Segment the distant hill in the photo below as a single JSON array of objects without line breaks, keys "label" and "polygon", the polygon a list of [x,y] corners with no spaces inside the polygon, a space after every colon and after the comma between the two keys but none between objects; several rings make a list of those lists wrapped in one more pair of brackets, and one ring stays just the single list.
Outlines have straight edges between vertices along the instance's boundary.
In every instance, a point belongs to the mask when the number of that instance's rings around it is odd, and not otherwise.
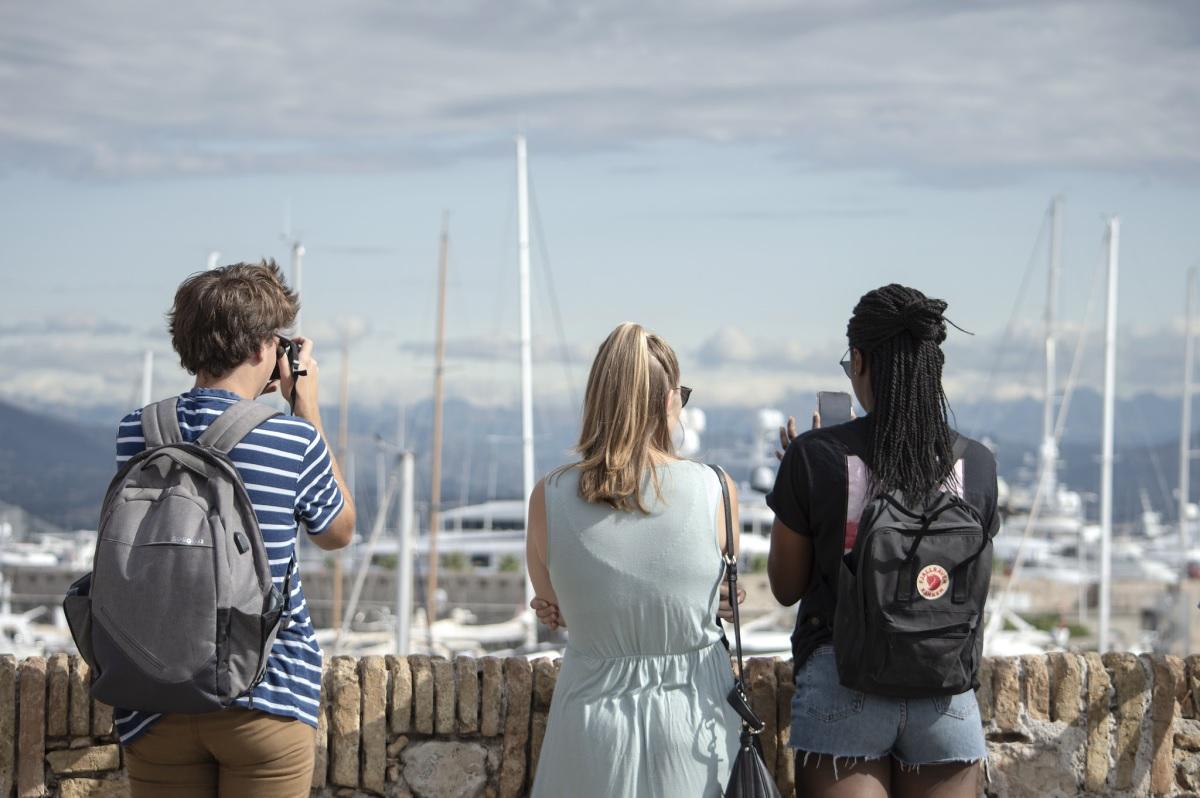
[{"label": "distant hill", "polygon": [[30,411],[0,401],[0,502],[15,505],[48,523],[65,529],[94,527],[103,495],[114,472],[114,431],[97,426],[85,425]]},{"label": "distant hill", "polygon": [[[94,409],[69,420],[0,402],[0,501],[21,507],[49,524],[64,528],[93,527],[104,491],[113,473],[113,420],[100,423],[92,419],[116,419],[119,411]],[[458,398],[446,402],[442,497],[448,506],[495,497],[516,497],[521,492],[519,407],[479,407]],[[1146,394],[1118,402],[1115,515],[1118,520],[1135,520],[1140,512],[1142,492],[1167,521],[1175,517],[1173,493],[1177,479],[1178,400]],[[1029,400],[955,405],[958,429],[994,442],[1001,476],[1015,484],[1031,479],[1041,423],[1040,403]],[[376,503],[377,434],[392,442],[398,438],[396,406],[350,406],[351,456],[344,465],[366,519]],[[1074,401],[1062,451],[1061,481],[1084,494],[1097,492],[1100,402],[1095,392],[1080,391]],[[757,411],[753,406],[706,407],[708,424],[701,456],[726,464],[739,479],[748,478],[748,467],[739,467],[739,459],[752,450]],[[568,460],[577,431],[578,413],[564,406],[535,405],[538,475]],[[407,407],[405,444],[417,453],[416,500],[422,505],[428,499],[432,409],[428,400]],[[776,404],[805,425],[816,397],[799,392]],[[321,409],[327,430],[338,429],[337,407]],[[1193,470],[1192,496],[1200,497],[1200,463]],[[1095,502],[1087,508],[1094,517]],[[1200,404],[1193,416],[1200,420]]]}]

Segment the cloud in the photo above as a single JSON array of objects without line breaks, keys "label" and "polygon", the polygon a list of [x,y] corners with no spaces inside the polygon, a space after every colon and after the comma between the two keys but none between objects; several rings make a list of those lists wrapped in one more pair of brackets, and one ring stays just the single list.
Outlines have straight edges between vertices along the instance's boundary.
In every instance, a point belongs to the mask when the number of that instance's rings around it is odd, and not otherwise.
[{"label": "cloud", "polygon": [[532,132],[541,152],[612,152],[677,139],[764,145],[798,168],[881,168],[922,181],[962,182],[1052,167],[1197,176],[1200,165],[1199,13],[1188,3],[1130,4],[1116,1],[1000,4],[819,0],[800,5],[775,0],[658,2],[399,4],[382,2],[183,5],[123,0],[102,5],[13,3],[0,7],[0,170],[33,169],[88,178],[310,170],[350,171],[416,168],[499,152],[499,141],[518,126]]},{"label": "cloud", "polygon": [[[514,338],[498,337],[453,338],[446,342],[446,359],[452,360],[493,361],[499,360],[517,362],[520,355],[520,342]],[[561,363],[565,358],[579,369],[587,369],[595,353],[594,349],[580,345],[565,344],[546,338],[535,338],[532,343],[533,358],[540,363]],[[430,341],[404,341],[399,348],[403,352],[425,358],[433,358],[434,344]]]},{"label": "cloud", "polygon": [[121,322],[93,317],[74,316],[76,317],[48,317],[38,320],[15,322],[0,322],[0,338],[6,338],[28,336],[70,336],[81,335],[105,337],[130,335],[135,332],[134,328]]},{"label": "cloud", "polygon": [[[690,355],[709,381],[745,385],[752,378],[756,393],[764,397],[784,395],[791,390],[830,389],[831,384],[843,379],[836,363],[845,348],[844,342],[808,342],[792,339],[758,339],[733,326],[716,331]],[[1040,398],[1044,390],[1043,329],[1037,322],[1016,325],[1009,336],[998,334],[969,337],[953,331],[944,348],[946,356],[945,382],[948,394],[959,401],[1006,401],[1023,398]],[[1182,321],[1174,320],[1161,326],[1142,328],[1127,326],[1119,327],[1117,361],[1117,389],[1123,396],[1145,391],[1163,395],[1178,395],[1182,385],[1184,345]],[[1093,325],[1082,331],[1078,324],[1062,324],[1058,336],[1058,392],[1064,391],[1076,357],[1076,347],[1083,346],[1075,385],[1101,391],[1103,383],[1103,332]]]}]

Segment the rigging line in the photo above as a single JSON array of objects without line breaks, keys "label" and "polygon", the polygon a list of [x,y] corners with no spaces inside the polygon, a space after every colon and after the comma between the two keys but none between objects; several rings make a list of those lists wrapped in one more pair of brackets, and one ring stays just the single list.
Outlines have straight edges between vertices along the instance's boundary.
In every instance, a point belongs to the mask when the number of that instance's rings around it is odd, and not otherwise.
[{"label": "rigging line", "polygon": [[[1022,305],[1034,270],[1035,259],[1041,247],[1046,234],[1049,220],[1049,211],[1045,211],[1033,247],[1030,253],[1021,283],[1002,337],[997,345],[994,360],[986,382],[983,397],[990,397],[1008,344],[1013,336],[1017,320],[1018,311]],[[977,438],[983,425],[981,420],[976,422],[969,437]],[[990,415],[995,419],[995,410]]]},{"label": "rigging line", "polygon": [[1146,451],[1154,473],[1156,485],[1164,501],[1167,508],[1171,507],[1173,499],[1157,451],[1150,440],[1146,429],[1147,425],[1144,411],[1135,400],[1131,404],[1139,422],[1136,426],[1142,442],[1142,448]]},{"label": "rigging line", "polygon": [[[1080,328],[1070,369],[1052,435],[1057,446],[1061,440],[1065,429],[1065,423],[1086,349],[1086,337],[1094,311],[1106,265],[1105,259],[1100,259],[1094,273],[1084,320]],[[1013,567],[1006,585],[999,598],[995,618],[1001,617],[1008,604],[1009,595],[1013,586],[1020,580],[1025,545],[1040,514],[1044,500],[1044,469],[1049,464],[1043,463],[1039,469],[1037,477],[1037,486],[1026,524],[1014,558]]]},{"label": "rigging line", "polygon": [[529,182],[531,203],[535,222],[534,227],[537,237],[545,277],[561,351],[561,360],[567,385],[568,394],[573,410],[578,407],[572,361],[567,343],[560,307],[544,233],[544,227],[538,204],[534,182],[530,176]]}]

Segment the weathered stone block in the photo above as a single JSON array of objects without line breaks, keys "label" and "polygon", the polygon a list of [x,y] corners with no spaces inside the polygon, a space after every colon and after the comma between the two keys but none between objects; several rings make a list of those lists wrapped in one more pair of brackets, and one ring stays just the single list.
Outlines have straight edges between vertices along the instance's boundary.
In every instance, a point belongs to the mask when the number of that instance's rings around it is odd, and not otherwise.
[{"label": "weathered stone block", "polygon": [[10,655],[0,656],[0,798],[9,798],[15,786],[16,766],[17,696],[17,664],[15,658]]},{"label": "weathered stone block", "polygon": [[465,735],[473,735],[479,732],[479,708],[480,680],[477,662],[474,657],[460,656],[455,661],[455,676],[457,696],[457,728],[459,733]]},{"label": "weathered stone block", "polygon": [[1177,711],[1177,696],[1185,674],[1184,664],[1180,657],[1157,655],[1149,659],[1153,682],[1151,697],[1151,793],[1160,794],[1171,792],[1175,781],[1174,746],[1173,732]]},{"label": "weathered stone block", "polygon": [[1049,655],[1050,669],[1052,673],[1051,690],[1051,719],[1055,721],[1070,724],[1074,723],[1080,716],[1081,697],[1083,693],[1083,661],[1079,655],[1065,652],[1056,652]]},{"label": "weathered stone block", "polygon": [[479,660],[481,676],[480,701],[480,734],[485,737],[494,737],[500,735],[504,720],[504,698],[502,661],[495,657],[484,657]]},{"label": "weathered stone block", "polygon": [[114,730],[113,721],[113,707],[93,699],[91,711],[92,725],[92,736],[104,739],[112,739]]},{"label": "weathered stone block", "polygon": [[530,743],[530,757],[527,780],[527,789],[531,789],[535,778],[548,721],[548,713],[541,711],[533,711],[531,718]]},{"label": "weathered stone block", "polygon": [[80,656],[72,656],[70,660],[69,687],[68,733],[74,737],[88,736],[91,731],[91,706],[90,687],[91,677],[89,665]]},{"label": "weathered stone block", "polygon": [[1021,707],[1019,668],[1019,660],[1015,658],[993,658],[993,681],[994,719],[1000,731],[1009,732],[1021,731],[1020,711]]},{"label": "weathered stone block", "polygon": [[429,656],[419,655],[413,655],[409,657],[413,687],[413,730],[419,734],[430,735],[434,734],[434,686],[431,662]]},{"label": "weathered stone block", "polygon": [[389,710],[390,729],[393,734],[404,734],[410,731],[412,720],[412,705],[413,695],[412,672],[407,657],[387,656],[386,661],[391,683]]},{"label": "weathered stone block", "polygon": [[486,752],[482,744],[453,741],[435,741],[416,742],[403,751],[403,778],[416,794],[425,798],[473,798],[481,794],[487,783]]},{"label": "weathered stone block", "polygon": [[1024,694],[1024,702],[1027,715],[1031,720],[1046,721],[1050,719],[1050,681],[1049,672],[1045,655],[1038,655],[1021,656],[1021,668],[1023,672]]},{"label": "weathered stone block", "polygon": [[46,732],[49,737],[65,737],[68,733],[69,681],[69,659],[67,653],[57,653],[48,658],[47,665],[47,683]]},{"label": "weathered stone block", "polygon": [[46,676],[47,663],[44,658],[36,657],[23,660],[19,667],[19,711],[17,745],[17,798],[38,798],[46,794],[44,778]]},{"label": "weathered stone block", "polygon": [[1184,732],[1179,732],[1174,735],[1174,744],[1175,748],[1185,751],[1200,751],[1200,734],[1191,734]]},{"label": "weathered stone block", "polygon": [[548,711],[551,705],[558,672],[553,661],[548,658],[540,658],[532,661],[533,681],[533,687],[532,706],[535,711]]},{"label": "weathered stone block", "polygon": [[1200,718],[1200,655],[1191,655],[1185,658],[1186,674],[1186,685],[1187,697],[1184,703],[1183,717],[1192,719]]},{"label": "weathered stone block", "polygon": [[1089,792],[1101,792],[1105,787],[1109,770],[1110,758],[1109,752],[1110,738],[1110,701],[1111,681],[1099,653],[1086,653],[1085,658],[1087,673],[1087,750],[1085,758],[1084,788]]},{"label": "weathered stone block", "polygon": [[72,778],[65,779],[60,782],[58,794],[59,798],[127,798],[130,794],[127,779],[123,773],[119,777],[110,779]]},{"label": "weathered stone block", "polygon": [[121,765],[119,747],[114,744],[84,748],[59,750],[47,754],[46,759],[55,774],[100,773],[119,769]]},{"label": "weathered stone block", "polygon": [[499,779],[499,790],[501,798],[516,798],[524,794],[525,776],[527,766],[525,754],[530,728],[532,681],[532,670],[529,662],[523,658],[511,657],[504,660],[504,679],[507,696],[506,717],[504,727],[503,754]]},{"label": "weathered stone block", "polygon": [[361,731],[362,749],[361,782],[363,789],[377,793],[383,793],[386,773],[387,703],[387,681],[388,675],[385,661],[382,656],[368,656],[359,661],[359,674],[361,693]]},{"label": "weathered stone block", "polygon": [[455,731],[455,723],[457,704],[454,675],[454,667],[451,662],[439,657],[432,660],[434,692],[434,726],[436,734],[445,735],[452,735]]},{"label": "weathered stone block", "polygon": [[357,787],[359,783],[360,722],[361,693],[355,660],[347,655],[333,658],[331,665],[331,678],[332,694],[330,704],[330,728],[331,736],[329,781],[336,786]]},{"label": "weathered stone block", "polygon": [[388,760],[398,760],[402,752],[408,745],[410,741],[410,737],[402,735],[389,742],[387,746],[386,752]]},{"label": "weathered stone block", "polygon": [[994,691],[993,686],[994,678],[992,657],[982,659],[978,676],[981,685],[975,693],[982,722],[985,726],[993,720],[994,714]]},{"label": "weathered stone block", "polygon": [[329,758],[329,717],[331,689],[331,665],[327,662],[323,665],[321,680],[321,698],[318,713],[318,726],[314,739],[314,767],[312,783],[313,789],[323,789],[326,785],[328,780]]},{"label": "weathered stone block", "polygon": [[788,721],[795,688],[793,673],[793,664],[791,660],[780,660],[775,662],[777,689],[777,697],[776,712],[778,720],[776,758],[774,770],[776,777],[776,783],[782,796],[794,796],[794,759],[792,750],[789,746],[790,729]]},{"label": "weathered stone block", "polygon": [[777,702],[774,660],[758,657],[746,660],[746,686],[751,707],[760,720],[764,721],[765,727],[759,738],[765,763],[775,762],[778,744],[778,723],[775,715]]},{"label": "weathered stone block", "polygon": [[1117,697],[1116,712],[1117,724],[1114,786],[1121,790],[1133,789],[1134,772],[1141,736],[1140,727],[1146,706],[1146,696],[1149,686],[1149,680],[1142,663],[1136,655],[1118,652],[1110,652],[1103,655],[1102,662],[1112,673]]}]

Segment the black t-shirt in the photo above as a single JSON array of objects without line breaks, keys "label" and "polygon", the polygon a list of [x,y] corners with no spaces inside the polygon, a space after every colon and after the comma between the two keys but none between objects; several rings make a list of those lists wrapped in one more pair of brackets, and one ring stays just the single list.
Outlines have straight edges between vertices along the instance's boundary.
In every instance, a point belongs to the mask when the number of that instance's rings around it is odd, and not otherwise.
[{"label": "black t-shirt", "polygon": [[[801,603],[792,640],[794,663],[798,668],[817,647],[832,640],[831,624],[836,602],[836,585],[840,558],[854,546],[859,520],[868,498],[869,465],[867,461],[872,424],[870,415],[841,425],[812,430],[797,437],[786,450],[773,489],[765,499],[780,521],[795,532],[813,539],[813,580]],[[998,528],[995,456],[977,441],[968,439],[963,459],[956,464],[957,482],[963,498],[978,510],[989,535],[994,536]]]}]

